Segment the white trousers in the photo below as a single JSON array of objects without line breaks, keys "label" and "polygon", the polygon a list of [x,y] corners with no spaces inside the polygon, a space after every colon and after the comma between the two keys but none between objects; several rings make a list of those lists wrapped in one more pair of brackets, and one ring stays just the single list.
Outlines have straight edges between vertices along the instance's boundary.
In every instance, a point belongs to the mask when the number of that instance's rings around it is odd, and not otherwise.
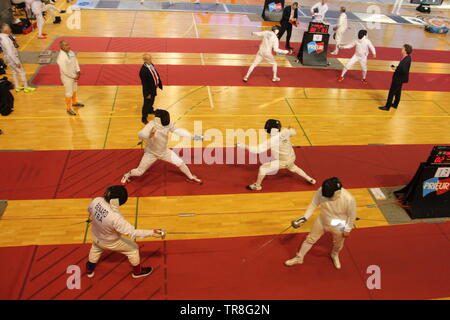
[{"label": "white trousers", "polygon": [[183,160],[174,152],[170,149],[167,149],[162,156],[158,156],[150,152],[145,152],[137,168],[130,170],[130,176],[140,176],[144,174],[158,159],[171,163],[178,167],[184,165]]},{"label": "white trousers", "polygon": [[355,55],[353,55],[350,60],[349,60],[345,66],[345,69],[349,70],[355,63],[359,62],[360,66],[363,71],[367,71],[367,57],[359,57]]},{"label": "white trousers", "polygon": [[21,87],[17,77],[17,75],[20,75],[24,88],[28,88],[28,86],[25,72],[22,65],[18,68],[15,63],[10,59],[6,55],[5,57],[5,61],[11,70],[13,76],[15,87],[17,88]]},{"label": "white trousers", "polygon": [[73,79],[62,75],[61,78],[61,80],[63,84],[65,92],[65,96],[66,98],[70,98],[74,95],[73,94],[77,92],[77,81],[76,81]]},{"label": "white trousers", "polygon": [[93,263],[97,263],[99,260],[103,251],[108,250],[119,252],[123,254],[127,257],[129,261],[132,266],[136,266],[140,264],[140,258],[139,249],[138,245],[134,242],[130,240],[121,237],[118,241],[110,243],[102,242],[96,239],[93,239],[93,243],[89,255],[89,262]]},{"label": "white trousers", "polygon": [[42,12],[38,13],[34,13],[36,18],[36,20],[38,31],[38,36],[42,36],[43,26],[45,22]]},{"label": "white trousers", "polygon": [[396,0],[394,6],[392,10],[392,14],[394,14],[399,15],[400,11],[403,1],[404,0]]},{"label": "white trousers", "polygon": [[50,14],[53,17],[51,18],[55,18],[58,15],[55,13],[60,13],[60,11],[52,4],[46,4],[45,6],[44,4],[44,8],[43,10]]},{"label": "white trousers", "polygon": [[337,53],[339,52],[339,46],[342,42],[343,36],[346,30],[340,31],[342,29],[338,29],[338,32],[337,30],[335,39],[336,43],[336,47],[334,51],[332,52]]},{"label": "white trousers", "polygon": [[253,71],[255,67],[259,64],[264,60],[265,60],[270,64],[272,65],[273,73],[273,75],[274,79],[277,75],[277,64],[271,52],[266,52],[258,51],[258,53],[257,53],[254,61],[250,67],[246,75],[247,79]]}]

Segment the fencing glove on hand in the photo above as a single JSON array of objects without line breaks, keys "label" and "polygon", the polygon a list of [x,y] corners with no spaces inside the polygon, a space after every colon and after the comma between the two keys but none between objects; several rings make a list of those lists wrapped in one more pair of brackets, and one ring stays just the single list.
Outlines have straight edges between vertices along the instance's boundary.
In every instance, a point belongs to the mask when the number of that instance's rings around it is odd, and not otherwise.
[{"label": "fencing glove on hand", "polygon": [[165,230],[161,229],[154,229],[152,230],[153,232],[152,236],[158,238],[164,239],[167,233]]},{"label": "fencing glove on hand", "polygon": [[307,220],[307,219],[303,217],[292,221],[291,224],[292,227],[296,229],[302,226]]}]

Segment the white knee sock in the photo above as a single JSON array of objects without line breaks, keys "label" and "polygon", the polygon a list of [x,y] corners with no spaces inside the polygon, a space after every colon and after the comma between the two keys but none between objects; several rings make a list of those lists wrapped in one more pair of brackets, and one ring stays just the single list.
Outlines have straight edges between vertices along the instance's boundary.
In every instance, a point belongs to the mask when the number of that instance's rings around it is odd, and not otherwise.
[{"label": "white knee sock", "polygon": [[275,64],[272,66],[273,72],[273,78],[276,78],[277,76],[277,64]]},{"label": "white knee sock", "polygon": [[256,66],[257,65],[253,64],[249,67],[247,74],[246,74],[245,78],[248,78],[251,74]]},{"label": "white knee sock", "polygon": [[265,175],[263,174],[258,174],[256,184],[260,186],[261,186],[262,182],[265,177]]},{"label": "white knee sock", "polygon": [[24,85],[24,88],[27,89],[28,87],[28,85],[25,72],[21,73],[20,72],[21,79]]},{"label": "white knee sock", "polygon": [[15,88],[19,88],[20,86],[19,82],[17,78],[17,75],[14,71],[13,76],[13,78],[15,86]]},{"label": "white knee sock", "polygon": [[344,76],[348,70],[344,67],[344,68],[341,74],[341,77],[345,77]]},{"label": "white knee sock", "polygon": [[193,179],[193,176],[186,164],[182,164],[179,168],[189,179]]},{"label": "white knee sock", "polygon": [[362,73],[363,79],[366,79],[367,71],[368,70],[363,70]]},{"label": "white knee sock", "polygon": [[295,165],[289,169],[290,171],[295,173],[302,177],[308,181],[310,181],[312,178],[307,175],[303,170],[298,167],[298,166]]},{"label": "white knee sock", "polygon": [[305,240],[302,245],[298,253],[297,254],[298,257],[303,260],[304,257],[312,247],[313,245],[309,243]]}]

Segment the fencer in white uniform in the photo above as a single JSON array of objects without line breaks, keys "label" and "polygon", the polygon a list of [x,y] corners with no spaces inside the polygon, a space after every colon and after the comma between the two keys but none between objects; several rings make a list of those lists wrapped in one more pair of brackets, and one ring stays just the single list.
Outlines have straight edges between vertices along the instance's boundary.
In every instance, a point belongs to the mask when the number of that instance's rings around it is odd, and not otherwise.
[{"label": "fencer in white uniform", "polygon": [[325,18],[326,13],[328,10],[328,5],[326,4],[326,0],[322,0],[322,1],[317,3],[312,7],[311,8],[311,13],[314,22],[323,22],[323,21]]},{"label": "fencer in white uniform", "polygon": [[243,81],[247,82],[251,74],[256,66],[264,60],[265,60],[272,65],[273,75],[273,82],[280,81],[280,78],[277,77],[277,64],[272,54],[272,50],[279,54],[287,54],[291,51],[279,49],[279,40],[277,37],[280,27],[278,26],[273,26],[271,31],[252,32],[252,34],[263,38],[263,39],[260,45],[254,61],[248,70],[247,74],[244,76]]},{"label": "fencer in white uniform", "polygon": [[341,7],[340,11],[340,15],[337,24],[335,28],[335,37],[336,45],[335,50],[330,54],[334,55],[337,55],[339,51],[339,46],[340,46],[342,42],[343,36],[348,27],[346,11],[346,7]]},{"label": "fencer in white uniform", "polygon": [[356,47],[354,55],[350,59],[345,66],[337,82],[343,81],[346,73],[356,62],[359,62],[362,70],[362,80],[361,80],[363,84],[367,84],[366,76],[367,74],[367,61],[368,55],[370,50],[374,58],[376,57],[376,52],[375,48],[372,43],[367,37],[367,30],[360,30],[358,33],[358,39],[347,45],[340,45],[339,47],[342,49],[348,49]]},{"label": "fencer in white uniform", "polygon": [[270,149],[274,160],[265,163],[260,166],[256,182],[247,186],[247,189],[252,190],[262,190],[262,182],[266,175],[273,172],[276,172],[281,169],[287,169],[292,172],[297,174],[305,179],[312,184],[316,183],[315,179],[314,179],[309,176],[295,164],[296,156],[291,141],[291,137],[296,135],[296,131],[292,128],[284,129],[281,128],[281,124],[280,120],[271,119],[267,120],[264,128],[271,137],[256,147],[249,146],[238,143],[237,147],[246,149],[253,153],[261,153]]},{"label": "fencer in white uniform", "polygon": [[292,226],[297,229],[310,218],[317,206],[321,206],[319,216],[312,226],[312,229],[302,244],[295,257],[284,262],[286,266],[291,266],[303,263],[306,254],[321,237],[326,231],[332,233],[333,241],[333,247],[330,256],[334,265],[338,269],[342,268],[339,258],[339,253],[343,247],[345,239],[349,236],[354,224],[356,217],[356,201],[349,191],[343,188],[342,184],[338,178],[334,177],[328,179],[323,182],[322,186],[315,194],[303,217],[296,220],[292,221]]},{"label": "fencer in white uniform", "polygon": [[[18,50],[18,45],[12,33],[9,25],[5,23],[1,26],[0,41],[0,45],[2,49],[5,61],[5,63],[10,67],[13,76],[15,87],[16,92],[24,91],[26,93],[35,91],[36,88],[29,87],[24,69],[19,56]],[[21,86],[18,79],[18,74],[20,77],[20,79],[24,86]]]},{"label": "fencer in white uniform", "polygon": [[61,49],[59,53],[56,61],[59,67],[60,73],[60,77],[64,87],[65,92],[66,112],[70,115],[76,115],[76,113],[71,107],[84,107],[84,104],[77,101],[77,92],[78,86],[77,84],[81,74],[81,72],[79,64],[75,54],[71,49],[70,44],[65,40],[60,41],[60,47]]},{"label": "fencer in white uniform", "polygon": [[[118,207],[125,204],[128,198],[128,194],[126,188],[118,185],[107,188],[103,197],[98,197],[92,200],[88,208],[90,216],[92,241],[93,242],[86,267],[88,277],[93,277],[95,272],[95,268],[104,250],[108,250],[120,252],[126,256],[133,268],[132,277],[137,278],[149,275],[154,270],[150,267],[141,267],[140,261],[139,246],[133,241],[137,238],[155,237],[164,239],[166,232],[161,229],[146,230],[136,229],[124,218]],[[121,236],[123,235],[129,237],[132,241]]]},{"label": "fencer in white uniform", "polygon": [[45,20],[43,16],[44,8],[44,6],[41,0],[35,0],[31,1],[27,1],[27,6],[29,7],[36,18],[37,27],[38,31],[38,39],[46,39],[47,34],[43,33],[43,27],[45,23]]},{"label": "fencer in white uniform", "polygon": [[197,134],[193,135],[184,129],[178,128],[174,125],[170,123],[170,116],[169,111],[158,109],[155,112],[155,116],[154,120],[148,122],[144,128],[138,134],[139,139],[148,141],[147,142],[142,159],[137,168],[133,169],[125,174],[120,182],[124,185],[129,182],[131,177],[141,176],[159,159],[170,163],[178,167],[186,176],[188,181],[198,184],[202,184],[202,180],[192,174],[187,166],[184,162],[175,152],[168,148],[168,142],[169,134],[173,133],[179,136],[190,138],[194,140],[203,140],[203,136]]}]

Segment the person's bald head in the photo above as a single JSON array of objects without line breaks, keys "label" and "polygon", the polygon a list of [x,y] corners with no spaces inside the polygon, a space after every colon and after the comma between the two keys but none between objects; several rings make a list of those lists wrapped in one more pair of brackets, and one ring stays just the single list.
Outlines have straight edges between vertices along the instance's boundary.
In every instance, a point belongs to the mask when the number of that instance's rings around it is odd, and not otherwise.
[{"label": "person's bald head", "polygon": [[143,61],[146,63],[151,64],[152,62],[152,58],[151,54],[147,53],[146,52],[143,56]]},{"label": "person's bald head", "polygon": [[9,25],[10,24],[4,23],[2,24],[0,29],[1,33],[11,34],[11,29]]},{"label": "person's bald head", "polygon": [[68,41],[64,40],[60,41],[60,46],[61,50],[65,52],[69,52],[71,49],[71,47]]}]

